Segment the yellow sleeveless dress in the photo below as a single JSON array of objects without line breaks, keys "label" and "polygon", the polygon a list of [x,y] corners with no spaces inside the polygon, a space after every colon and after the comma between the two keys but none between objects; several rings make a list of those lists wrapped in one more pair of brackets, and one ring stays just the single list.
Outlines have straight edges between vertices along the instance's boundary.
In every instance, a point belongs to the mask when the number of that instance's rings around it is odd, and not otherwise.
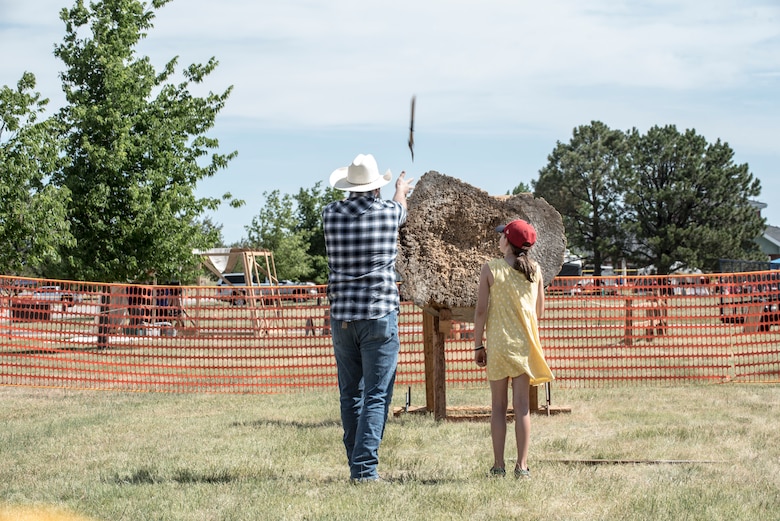
[{"label": "yellow sleeveless dress", "polygon": [[529,375],[531,385],[539,385],[555,378],[545,360],[539,336],[536,312],[536,301],[538,290],[537,282],[542,276],[541,269],[537,263],[534,283],[527,281],[524,275],[510,266],[502,257],[488,262],[495,282],[490,289],[486,326],[487,376],[489,380],[500,380],[508,377],[513,378],[525,373]]}]

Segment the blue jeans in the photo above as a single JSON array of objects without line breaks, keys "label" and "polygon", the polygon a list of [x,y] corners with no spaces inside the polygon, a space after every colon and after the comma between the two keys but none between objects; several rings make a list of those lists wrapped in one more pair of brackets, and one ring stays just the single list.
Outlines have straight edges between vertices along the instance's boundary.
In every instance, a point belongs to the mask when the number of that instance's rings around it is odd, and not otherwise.
[{"label": "blue jeans", "polygon": [[340,394],[341,418],[344,432],[343,439],[350,468],[351,479],[377,479],[378,452],[391,404],[400,344],[398,333],[398,311],[394,311],[379,319],[346,322],[338,320],[332,321],[332,334]]}]

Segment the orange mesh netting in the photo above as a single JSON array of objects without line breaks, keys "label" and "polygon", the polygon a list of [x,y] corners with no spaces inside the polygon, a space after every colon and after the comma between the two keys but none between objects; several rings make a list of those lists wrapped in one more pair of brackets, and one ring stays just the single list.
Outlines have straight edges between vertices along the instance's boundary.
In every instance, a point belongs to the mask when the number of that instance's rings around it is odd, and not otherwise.
[{"label": "orange mesh netting", "polygon": [[[250,295],[213,286],[141,286],[1,277],[0,291],[0,385],[177,392],[267,393],[337,386],[324,286],[265,287]],[[776,382],[780,376],[780,315],[775,271],[734,274],[619,278],[556,278],[547,291],[547,310],[541,322],[541,335],[546,356],[560,387],[598,387],[644,383],[667,384],[706,381]],[[398,385],[425,384],[423,311],[410,303],[403,303],[400,316],[401,351],[397,380]],[[473,325],[455,322],[446,341],[447,384],[466,387],[485,384],[484,371],[473,363]]]}]

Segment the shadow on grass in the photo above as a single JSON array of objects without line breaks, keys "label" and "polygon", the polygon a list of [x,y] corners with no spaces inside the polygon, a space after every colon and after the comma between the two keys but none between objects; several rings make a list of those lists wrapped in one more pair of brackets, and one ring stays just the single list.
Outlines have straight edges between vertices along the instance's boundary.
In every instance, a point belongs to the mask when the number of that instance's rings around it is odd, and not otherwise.
[{"label": "shadow on grass", "polygon": [[326,420],[314,422],[305,422],[292,420],[288,421],[284,420],[256,420],[252,421],[233,422],[230,426],[235,427],[264,428],[265,427],[289,427],[299,429],[314,429],[336,427],[341,427],[341,422],[337,420]]},{"label": "shadow on grass", "polygon": [[[248,480],[275,481],[279,480],[324,485],[343,483],[350,483],[345,477],[319,477],[314,479],[307,475],[293,475],[286,473],[276,474],[272,472],[262,472],[257,475],[249,475],[245,473],[235,473],[228,470],[217,470],[209,472],[196,472],[189,469],[179,469],[170,476],[166,476],[152,469],[146,468],[141,468],[127,475],[115,475],[107,481],[117,485],[126,486],[161,485],[166,483],[189,484],[226,484]],[[440,485],[448,483],[462,483],[463,479],[448,477],[433,478],[420,476],[413,473],[402,473],[387,475],[382,483],[390,485],[402,485],[415,483],[419,485]],[[359,486],[372,486],[372,483],[356,485]]]},{"label": "shadow on grass", "polygon": [[243,479],[246,477],[234,474],[226,470],[218,470],[213,472],[201,473],[195,472],[188,469],[180,469],[175,472],[169,477],[163,476],[153,470],[146,468],[142,468],[125,476],[119,475],[114,476],[111,480],[116,484],[121,485],[149,485],[160,484],[168,482],[173,482],[181,484],[225,484]]}]

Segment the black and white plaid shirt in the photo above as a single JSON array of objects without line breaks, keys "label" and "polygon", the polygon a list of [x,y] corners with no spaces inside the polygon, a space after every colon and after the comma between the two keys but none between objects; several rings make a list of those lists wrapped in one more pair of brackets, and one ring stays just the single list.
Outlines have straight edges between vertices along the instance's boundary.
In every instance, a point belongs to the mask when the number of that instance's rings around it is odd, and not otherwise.
[{"label": "black and white plaid shirt", "polygon": [[395,265],[399,227],[406,221],[407,211],[400,203],[363,194],[351,194],[350,198],[328,204],[323,211],[323,225],[328,259],[329,275],[327,294],[331,308],[331,319],[349,321],[380,318],[399,308],[400,300],[396,284]]}]

